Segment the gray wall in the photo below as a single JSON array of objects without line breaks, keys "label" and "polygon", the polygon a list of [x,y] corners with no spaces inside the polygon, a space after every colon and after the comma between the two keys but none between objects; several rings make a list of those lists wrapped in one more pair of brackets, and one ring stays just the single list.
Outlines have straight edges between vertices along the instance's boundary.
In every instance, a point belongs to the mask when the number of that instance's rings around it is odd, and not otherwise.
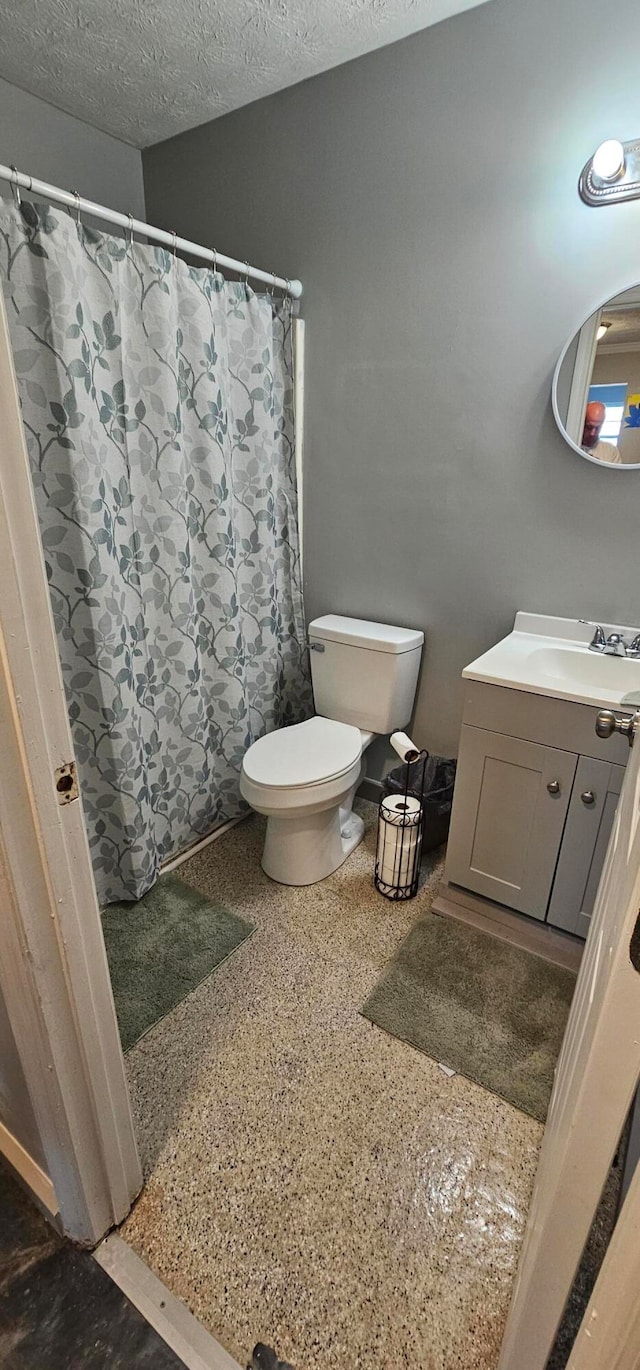
[{"label": "gray wall", "polygon": [[457,747],[463,666],[510,629],[516,608],[634,623],[639,621],[640,476],[587,463],[565,445],[555,430],[549,402],[551,374],[561,346],[592,306],[640,277],[640,203],[594,211],[581,206],[576,189],[581,166],[603,138],[640,136],[637,52],[623,37],[636,29],[637,0],[556,0],[496,0],[147,151],[143,156],[149,218],[234,255],[304,280],[307,325],[306,590],[309,616],[329,610],[426,628],[427,644],[415,729],[418,741],[447,752]]},{"label": "gray wall", "polygon": [[[0,162],[67,189],[78,189],[84,196],[123,212],[131,212],[136,217],[144,217],[144,202],[141,155],[139,151],[0,79]],[[0,182],[0,194],[7,194],[7,183]]]}]

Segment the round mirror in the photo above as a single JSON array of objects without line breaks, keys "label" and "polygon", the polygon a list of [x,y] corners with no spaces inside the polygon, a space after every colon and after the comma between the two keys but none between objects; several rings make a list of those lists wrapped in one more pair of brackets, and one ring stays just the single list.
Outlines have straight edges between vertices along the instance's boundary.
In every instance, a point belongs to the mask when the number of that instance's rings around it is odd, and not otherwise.
[{"label": "round mirror", "polygon": [[587,459],[614,470],[640,469],[640,284],[614,297],[592,313],[566,345],[559,359],[554,376],[552,395],[554,415],[561,432],[573,449]]}]

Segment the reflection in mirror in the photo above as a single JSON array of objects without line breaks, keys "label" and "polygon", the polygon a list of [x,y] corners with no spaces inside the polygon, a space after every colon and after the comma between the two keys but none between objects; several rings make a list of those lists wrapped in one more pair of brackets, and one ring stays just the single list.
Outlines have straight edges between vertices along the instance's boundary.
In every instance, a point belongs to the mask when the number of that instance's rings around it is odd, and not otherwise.
[{"label": "reflection in mirror", "polygon": [[553,396],[554,412],[561,431],[574,448],[590,460],[616,467],[640,467],[640,286],[636,286],[613,298],[589,317],[564,350],[554,377]]}]

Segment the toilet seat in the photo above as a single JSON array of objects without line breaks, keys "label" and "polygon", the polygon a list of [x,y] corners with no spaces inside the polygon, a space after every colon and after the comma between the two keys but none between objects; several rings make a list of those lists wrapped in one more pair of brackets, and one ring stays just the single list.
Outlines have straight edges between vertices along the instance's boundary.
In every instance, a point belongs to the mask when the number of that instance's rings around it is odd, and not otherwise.
[{"label": "toilet seat", "polygon": [[359,763],[362,752],[362,733],[357,727],[320,716],[316,716],[310,720],[274,731],[259,739],[250,746],[244,757],[243,770],[245,777],[255,785],[270,790],[298,790],[339,779]]}]

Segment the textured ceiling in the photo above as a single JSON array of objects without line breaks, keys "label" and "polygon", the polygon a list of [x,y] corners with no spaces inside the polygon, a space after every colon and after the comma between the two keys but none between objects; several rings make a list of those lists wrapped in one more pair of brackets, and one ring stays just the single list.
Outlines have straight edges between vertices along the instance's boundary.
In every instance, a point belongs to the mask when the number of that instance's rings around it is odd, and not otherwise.
[{"label": "textured ceiling", "polygon": [[602,312],[602,319],[610,324],[606,334],[598,346],[598,352],[605,352],[613,343],[618,347],[622,345],[635,346],[640,345],[640,306],[611,310],[608,314],[606,306]]},{"label": "textured ceiling", "polygon": [[409,34],[486,0],[0,0],[0,76],[102,129],[142,148]]}]

